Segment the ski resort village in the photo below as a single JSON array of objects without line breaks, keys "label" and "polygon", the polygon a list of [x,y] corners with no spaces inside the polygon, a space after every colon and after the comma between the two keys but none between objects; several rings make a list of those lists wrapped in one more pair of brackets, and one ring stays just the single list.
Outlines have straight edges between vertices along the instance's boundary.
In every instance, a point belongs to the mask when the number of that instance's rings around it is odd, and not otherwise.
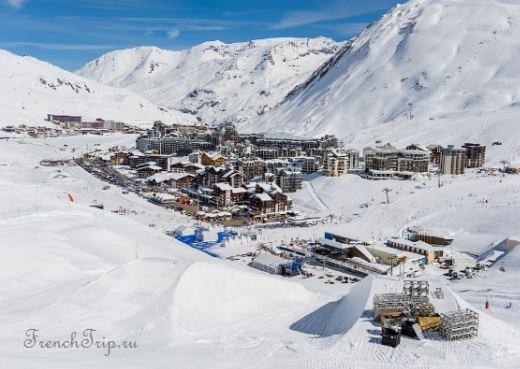
[{"label": "ski resort village", "polygon": [[[520,67],[520,3],[512,0],[411,0],[403,4],[379,0],[370,5],[344,0],[329,4],[280,4],[272,10],[219,9],[219,20],[170,18],[171,4],[158,0],[156,4],[96,1],[75,5],[84,16],[59,15],[60,26],[96,30],[100,11],[119,14],[110,24],[151,39],[166,31],[169,42],[184,41],[192,47],[138,47],[116,50],[121,33],[114,28],[100,50],[95,43],[67,46],[68,52],[92,55],[70,72],[11,48],[34,48],[64,59],[63,42],[0,42],[0,76],[0,368],[134,368],[167,369],[216,368],[487,369],[520,368]],[[240,19],[281,11],[288,16],[272,24],[255,19],[249,34],[271,37],[239,42],[187,41],[188,35],[209,30],[224,37],[234,27],[245,27]],[[15,27],[2,12],[8,10],[15,19],[37,7],[36,2],[0,2],[0,18]],[[293,30],[305,35],[318,30],[315,37],[281,37]],[[156,5],[166,13],[147,18],[148,11]],[[322,38],[340,27],[357,30]],[[22,17],[44,28],[34,15]]]}]

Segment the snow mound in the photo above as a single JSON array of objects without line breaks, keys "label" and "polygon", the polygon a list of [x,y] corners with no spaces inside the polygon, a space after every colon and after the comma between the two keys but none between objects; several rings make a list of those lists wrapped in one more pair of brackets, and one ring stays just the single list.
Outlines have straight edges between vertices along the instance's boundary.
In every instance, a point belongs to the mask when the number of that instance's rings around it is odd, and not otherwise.
[{"label": "snow mound", "polygon": [[225,265],[203,262],[199,262],[191,265],[183,274],[175,290],[173,301],[172,323],[178,328],[190,331],[196,331],[223,327],[245,322],[259,324],[268,320],[273,321],[282,310],[298,308],[313,300],[314,295],[305,289],[302,285],[280,278],[258,273],[253,270],[234,268]]},{"label": "snow mound", "polygon": [[317,335],[325,337],[342,334],[346,334],[356,323],[370,304],[370,299],[373,294],[372,289],[374,279],[373,275],[364,279],[353,287],[349,294],[334,302],[331,302],[299,320],[290,326],[292,330],[304,333]]},{"label": "snow mound", "polygon": [[517,246],[520,245],[520,242],[517,237],[516,239],[511,238],[502,240],[502,241],[494,243],[483,253],[479,256],[478,261],[481,263],[490,263],[494,265],[499,261],[503,264],[506,263],[510,266],[516,267],[520,264],[518,260],[519,259],[519,255]]},{"label": "snow mound", "polygon": [[170,303],[170,297],[178,277],[186,267],[186,264],[171,259],[161,258],[149,258],[135,260],[100,275],[79,288],[75,292],[65,295],[32,316],[32,320],[48,332],[62,332],[80,327],[103,327],[104,331],[122,337],[132,336],[146,328],[158,327],[164,317]]}]

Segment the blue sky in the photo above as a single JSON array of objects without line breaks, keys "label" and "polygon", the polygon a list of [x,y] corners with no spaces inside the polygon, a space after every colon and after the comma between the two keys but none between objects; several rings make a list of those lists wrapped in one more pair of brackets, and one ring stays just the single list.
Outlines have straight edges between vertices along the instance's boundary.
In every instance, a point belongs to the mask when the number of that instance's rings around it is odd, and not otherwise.
[{"label": "blue sky", "polygon": [[0,0],[0,47],[19,54],[29,54],[70,70],[75,70],[88,61],[110,50],[146,45],[151,45],[171,49],[183,49],[208,40],[220,40],[226,42],[237,42],[270,37],[304,37],[327,36],[337,40],[348,39],[361,31],[365,25],[377,19],[399,1],[392,0],[301,0],[297,1],[271,0],[252,1],[238,0],[23,0]]}]

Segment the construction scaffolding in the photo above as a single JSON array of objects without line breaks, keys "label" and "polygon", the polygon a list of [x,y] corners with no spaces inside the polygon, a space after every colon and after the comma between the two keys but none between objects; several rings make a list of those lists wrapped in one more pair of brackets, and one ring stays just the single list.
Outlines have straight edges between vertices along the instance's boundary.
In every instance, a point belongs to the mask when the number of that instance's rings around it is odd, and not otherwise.
[{"label": "construction scaffolding", "polygon": [[417,316],[422,315],[422,316],[429,315],[435,313],[435,309],[433,305],[430,301],[427,295],[425,296],[411,296],[411,300],[410,311],[413,316]]},{"label": "construction scaffolding", "polygon": [[375,319],[380,319],[382,315],[389,314],[394,315],[400,315],[405,313],[409,309],[410,301],[410,296],[405,294],[391,293],[393,294],[381,294],[375,295],[373,300],[374,306],[374,315]]},{"label": "construction scaffolding", "polygon": [[440,288],[436,288],[434,292],[434,296],[438,299],[444,299],[444,293],[442,289]]},{"label": "construction scaffolding", "polygon": [[441,336],[445,339],[451,341],[455,340],[470,339],[478,336],[479,321],[479,317],[478,313],[469,309],[454,311],[440,315],[442,316],[442,321],[440,329]]},{"label": "construction scaffolding", "polygon": [[397,317],[403,315],[412,315],[412,316],[433,314],[435,312],[434,307],[430,302],[428,296],[421,296],[402,293],[395,293],[391,294],[379,294],[374,296],[374,318],[383,320],[386,316]]},{"label": "construction scaffolding", "polygon": [[429,292],[429,282],[427,281],[405,280],[403,284],[403,293],[414,296],[428,296]]}]

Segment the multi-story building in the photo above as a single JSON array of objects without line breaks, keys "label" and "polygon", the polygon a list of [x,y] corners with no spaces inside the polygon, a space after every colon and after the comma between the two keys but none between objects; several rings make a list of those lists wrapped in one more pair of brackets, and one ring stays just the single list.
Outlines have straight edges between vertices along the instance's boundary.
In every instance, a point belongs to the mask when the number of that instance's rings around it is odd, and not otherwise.
[{"label": "multi-story building", "polygon": [[430,159],[429,156],[429,152],[424,150],[401,150],[396,148],[389,144],[384,146],[373,148],[364,148],[365,170],[366,172],[373,171],[383,171],[406,172],[423,173],[428,172]]},{"label": "multi-story building", "polygon": [[140,136],[136,139],[136,145],[137,149],[143,152],[152,151],[162,154],[174,154],[178,156],[185,156],[196,150],[214,150],[216,146],[211,140],[211,135],[207,132],[207,128],[196,126],[168,126],[159,121],[154,123],[153,128]]},{"label": "multi-story building", "polygon": [[457,150],[453,145],[449,145],[446,149],[443,149],[441,153],[440,166],[441,173],[446,174],[456,175],[463,174],[467,163],[467,150],[462,148]]},{"label": "multi-story building", "polygon": [[194,163],[199,164],[201,160],[201,153],[198,151],[194,151],[196,152],[193,152],[188,155],[188,159],[190,163]]},{"label": "multi-story building", "polygon": [[265,160],[265,172],[274,174],[280,168],[285,168],[289,167],[289,161],[285,159],[271,159],[269,160]]},{"label": "multi-story building", "polygon": [[277,157],[284,158],[294,158],[300,156],[301,156],[305,153],[301,148],[295,147],[283,147],[285,148],[278,149]]},{"label": "multi-story building", "polygon": [[441,155],[443,148],[442,146],[434,144],[426,146],[430,151],[430,161],[431,165],[439,167],[441,159]]},{"label": "multi-story building", "polygon": [[129,157],[132,155],[127,152],[125,152],[119,151],[121,152],[116,152],[110,157],[111,163],[111,165],[117,166],[122,165],[129,165]]},{"label": "multi-story building", "polygon": [[225,123],[223,127],[223,141],[229,141],[236,142],[238,139],[238,133],[234,124],[232,123]]},{"label": "multi-story building", "polygon": [[144,162],[144,163],[137,165],[136,170],[137,173],[140,178],[146,178],[151,176],[160,172],[164,169],[160,166],[159,166],[154,162]]},{"label": "multi-story building", "polygon": [[180,189],[186,188],[192,186],[195,181],[195,177],[193,174],[177,172],[178,173],[163,172],[153,175],[147,179],[147,183],[153,186],[164,187],[169,187],[173,188]]},{"label": "multi-story building", "polygon": [[266,148],[278,149],[280,153],[280,156],[290,157],[299,156],[302,154],[314,156],[314,151],[318,151],[337,148],[339,141],[334,135],[327,135],[320,138],[312,139],[300,139],[278,138],[267,138],[259,136],[257,137],[248,137],[251,143],[257,147]]},{"label": "multi-story building", "polygon": [[348,149],[344,151],[348,159],[348,169],[351,170],[359,168],[359,151],[354,149]]},{"label": "multi-story building", "polygon": [[219,166],[224,165],[227,160],[227,158],[220,154],[210,154],[205,152],[201,154],[200,160],[202,165],[211,166]]},{"label": "multi-story building", "polygon": [[398,171],[403,172],[427,173],[429,169],[429,152],[421,150],[402,150],[399,152],[398,165]]},{"label": "multi-story building", "polygon": [[444,250],[432,246],[422,241],[418,241],[416,242],[404,239],[391,239],[386,242],[386,246],[396,249],[414,253],[424,255],[428,262],[433,262],[438,260],[444,256]]},{"label": "multi-story building", "polygon": [[265,171],[265,161],[259,158],[249,157],[244,158],[239,158],[236,163],[236,169],[243,174],[246,181],[250,180],[256,177],[262,176]]},{"label": "multi-story building", "polygon": [[199,178],[199,182],[202,186],[207,187],[211,187],[217,183],[222,182],[222,176],[224,171],[224,167],[218,167],[210,166],[201,171],[197,172]]},{"label": "multi-story building", "polygon": [[279,215],[282,212],[286,212],[292,209],[292,200],[288,195],[283,193],[277,185],[273,184],[260,183],[256,185],[255,193],[250,196],[250,204],[251,210],[258,214],[256,215],[263,218],[266,217]]},{"label": "multi-story building", "polygon": [[277,159],[279,156],[279,151],[277,148],[267,147],[255,147],[252,152],[253,156],[261,158],[261,159],[266,160]]},{"label": "multi-story building", "polygon": [[148,154],[146,155],[133,155],[128,158],[128,162],[131,168],[136,168],[140,165],[145,163],[149,163],[153,162],[164,170],[169,171],[172,165],[173,159],[172,155]]},{"label": "multi-story building", "polygon": [[252,155],[253,150],[253,146],[250,142],[246,142],[244,143],[240,143],[236,145],[235,146],[235,151],[239,156],[244,157],[248,157]]},{"label": "multi-story building", "polygon": [[206,187],[211,187],[217,183],[223,182],[228,183],[232,187],[240,187],[244,182],[244,178],[242,173],[232,168],[222,166],[220,167],[208,166],[202,171],[198,172],[199,178],[199,183]]},{"label": "multi-story building", "polygon": [[277,170],[276,177],[276,182],[283,192],[288,192],[286,193],[295,192],[302,188],[302,172],[295,170],[284,169],[282,168]]},{"label": "multi-story building", "polygon": [[461,147],[466,149],[467,158],[467,162],[466,166],[469,168],[477,168],[482,167],[485,161],[486,150],[486,146],[470,143],[466,143]]},{"label": "multi-story building", "polygon": [[244,182],[244,176],[241,172],[236,170],[232,168],[228,168],[222,176],[222,179],[228,183],[234,188],[237,188],[241,186]]},{"label": "multi-story building", "polygon": [[313,173],[319,170],[320,166],[320,161],[318,157],[308,156],[303,156],[301,157],[290,158],[288,162],[291,168],[295,168],[299,170],[303,173]]},{"label": "multi-story building", "polygon": [[233,188],[230,184],[223,182],[219,183],[214,184],[214,192],[216,196],[214,198],[217,202],[215,205],[219,208],[226,207],[232,205],[233,201],[232,196],[232,192]]},{"label": "multi-story building", "polygon": [[302,160],[302,172],[307,174],[317,172],[320,166],[320,162],[318,158],[316,157],[304,157]]},{"label": "multi-story building", "polygon": [[346,152],[337,150],[330,150],[324,159],[323,164],[323,170],[326,175],[331,176],[340,176],[344,175],[348,173],[349,165],[349,157]]},{"label": "multi-story building", "polygon": [[72,122],[81,123],[82,121],[82,117],[80,116],[59,115],[52,114],[47,114],[47,121],[55,123],[65,123]]},{"label": "multi-story building", "polygon": [[182,151],[178,150],[179,151],[175,153],[179,156],[185,156],[189,154],[190,152],[199,150],[202,151],[210,151],[216,148],[215,147],[211,142],[210,142],[202,140],[189,140],[189,144],[186,149]]},{"label": "multi-story building", "polygon": [[[148,134],[139,136],[136,140],[136,148],[142,152],[153,151],[162,154],[175,154],[181,156],[189,155],[193,150],[192,141],[181,138],[167,136],[163,137],[154,136]],[[202,146],[212,146],[206,144]]]}]

